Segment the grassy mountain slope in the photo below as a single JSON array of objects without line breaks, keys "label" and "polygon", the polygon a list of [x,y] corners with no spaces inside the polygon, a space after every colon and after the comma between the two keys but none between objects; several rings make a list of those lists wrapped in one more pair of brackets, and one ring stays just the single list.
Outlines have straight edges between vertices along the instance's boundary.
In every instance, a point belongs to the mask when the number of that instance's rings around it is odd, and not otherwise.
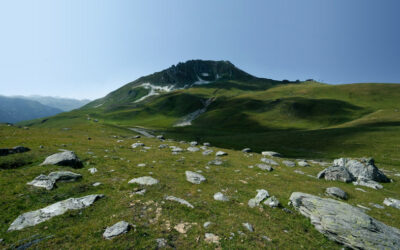
[{"label": "grassy mountain slope", "polygon": [[[214,249],[219,246],[205,243],[203,234],[211,232],[219,236],[221,249],[294,249],[342,249],[340,245],[330,241],[316,230],[307,219],[298,213],[287,213],[277,208],[248,208],[247,201],[256,195],[256,189],[266,189],[280,200],[284,207],[292,209],[287,203],[291,192],[299,191],[322,196],[326,187],[335,186],[342,188],[349,194],[348,204],[355,205],[360,204],[371,208],[368,214],[388,225],[399,227],[400,215],[395,208],[387,207],[383,210],[373,207],[370,203],[382,204],[384,197],[400,198],[398,193],[400,178],[394,174],[400,172],[400,168],[377,160],[377,166],[386,170],[393,183],[384,183],[384,190],[366,189],[368,195],[355,189],[355,185],[312,178],[306,174],[315,175],[324,168],[315,163],[308,167],[287,168],[282,164],[276,166],[273,172],[265,172],[249,166],[260,162],[261,154],[248,155],[238,151],[224,149],[229,155],[223,158],[223,165],[206,167],[215,154],[204,156],[199,152],[173,155],[169,149],[158,149],[159,145],[165,143],[185,148],[190,145],[172,141],[162,142],[150,138],[131,139],[135,134],[129,130],[77,118],[65,122],[71,129],[33,127],[28,130],[0,125],[1,148],[22,145],[32,148],[31,152],[0,157],[0,165],[23,162],[21,166],[8,169],[0,169],[0,188],[2,195],[0,206],[0,238],[4,239],[1,247],[12,248],[39,238],[44,238],[32,246],[40,249],[71,248],[117,249],[126,248],[144,249],[156,247],[156,238],[165,238],[171,246],[178,248]],[[90,207],[79,211],[72,211],[35,226],[16,232],[6,232],[9,225],[19,214],[46,206],[71,197],[78,197],[98,193],[107,195]],[[82,181],[57,184],[57,188],[51,191],[33,188],[25,184],[40,174],[46,174],[59,170],[69,170],[83,175]],[[85,163],[82,169],[54,166],[39,166],[46,156],[58,152],[59,148],[74,150]],[[121,220],[125,220],[136,225],[136,229],[110,241],[101,238],[105,228]],[[160,184],[148,187],[145,196],[132,194],[137,185],[128,183],[129,179],[150,175],[159,180]],[[185,180],[185,170],[201,170],[207,181],[199,185],[191,184]],[[173,195],[184,199],[195,205],[193,210],[172,202],[163,201],[165,195]],[[181,222],[197,223],[185,234],[179,233],[173,228]],[[213,200],[213,194],[221,191],[231,199],[226,203]],[[152,148],[145,151],[130,148],[131,144],[140,141]],[[241,224],[246,222],[252,223],[255,232],[248,232]],[[202,228],[205,221],[214,222],[208,229]],[[98,172],[90,175],[88,168],[96,167]],[[101,182],[100,187],[91,186],[96,182]],[[138,167],[138,163],[145,163],[147,167]],[[305,174],[298,174],[293,170],[302,170]],[[265,240],[261,236],[268,236],[272,241]],[[215,152],[221,148],[211,147]],[[275,159],[280,163],[285,159]]]}]

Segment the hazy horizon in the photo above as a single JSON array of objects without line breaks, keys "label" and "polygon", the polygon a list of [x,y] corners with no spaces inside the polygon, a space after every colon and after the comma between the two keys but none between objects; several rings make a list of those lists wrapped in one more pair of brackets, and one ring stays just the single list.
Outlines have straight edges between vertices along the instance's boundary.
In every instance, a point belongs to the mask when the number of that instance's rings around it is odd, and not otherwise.
[{"label": "hazy horizon", "polygon": [[42,1],[0,2],[0,24],[3,38],[0,42],[0,75],[1,95],[9,96],[20,95],[36,95],[91,100],[99,98],[135,79],[167,68],[174,64],[192,59],[217,60],[228,60],[243,70],[255,76],[274,79],[303,80],[310,78],[330,84],[370,82],[400,83],[400,47],[400,36],[397,25],[400,21],[397,12],[400,2],[393,0],[382,2],[367,0],[345,1],[321,1],[317,0],[297,1],[254,1],[250,3],[243,1],[183,1],[175,0],[166,2],[154,1],[102,1]]}]

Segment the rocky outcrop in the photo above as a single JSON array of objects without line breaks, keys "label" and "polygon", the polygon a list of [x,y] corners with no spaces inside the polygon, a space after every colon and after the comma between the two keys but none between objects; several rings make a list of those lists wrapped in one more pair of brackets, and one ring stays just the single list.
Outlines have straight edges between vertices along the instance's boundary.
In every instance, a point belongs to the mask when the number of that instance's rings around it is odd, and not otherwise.
[{"label": "rocky outcrop", "polygon": [[23,229],[27,227],[33,226],[48,220],[56,216],[61,215],[70,210],[76,210],[85,208],[91,205],[100,198],[105,196],[101,194],[96,194],[94,195],[90,195],[78,198],[71,198],[55,203],[44,208],[38,210],[25,213],[21,215],[16,219],[12,223],[7,231],[12,231],[19,230]]},{"label": "rocky outcrop", "polygon": [[369,216],[359,209],[343,202],[327,198],[323,198],[305,193],[296,192],[291,194],[290,201],[295,209],[305,216],[311,219],[311,222],[315,227],[319,231],[330,239],[338,242],[354,249],[400,249],[400,230],[396,228],[388,226],[381,222]]},{"label": "rocky outcrop", "polygon": [[372,158],[352,159],[344,158],[340,158],[335,160],[332,166],[325,169],[320,172],[317,177],[320,178],[324,178],[327,180],[333,180],[345,182],[354,182],[355,185],[359,185],[366,186],[371,188],[378,189],[383,187],[377,182],[390,182],[390,179],[381,171],[376,167]]},{"label": "rocky outcrop", "polygon": [[48,156],[45,160],[41,165],[52,165],[65,166],[69,166],[75,168],[79,168],[83,166],[82,162],[81,161],[76,155],[73,151],[63,150],[62,149],[63,152],[58,153]]}]

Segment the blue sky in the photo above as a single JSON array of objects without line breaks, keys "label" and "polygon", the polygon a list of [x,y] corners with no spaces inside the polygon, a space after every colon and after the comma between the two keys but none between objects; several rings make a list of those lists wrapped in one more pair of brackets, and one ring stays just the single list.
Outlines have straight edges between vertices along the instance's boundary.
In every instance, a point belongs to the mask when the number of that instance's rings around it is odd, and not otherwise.
[{"label": "blue sky", "polygon": [[291,80],[312,78],[329,83],[378,82],[400,82],[400,0],[291,0],[255,0],[251,1],[225,0],[181,0],[109,1],[98,0],[20,1],[0,1],[0,95],[27,95],[34,94],[93,99],[100,97],[136,78],[164,69],[181,61],[196,59],[229,60],[240,68],[256,76]]}]

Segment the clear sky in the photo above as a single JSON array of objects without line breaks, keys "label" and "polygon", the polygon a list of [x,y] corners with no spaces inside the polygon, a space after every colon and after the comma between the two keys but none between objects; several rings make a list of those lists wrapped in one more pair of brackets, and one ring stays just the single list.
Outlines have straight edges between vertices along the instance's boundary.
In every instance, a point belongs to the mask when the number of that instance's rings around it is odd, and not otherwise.
[{"label": "clear sky", "polygon": [[26,95],[35,94],[79,98],[97,98],[137,78],[166,68],[181,61],[196,59],[229,60],[240,68],[256,76],[291,80],[312,78],[330,83],[375,82],[400,82],[400,0],[237,0],[129,0],[125,1],[93,0],[57,0],[41,1],[1,0],[0,6],[0,95]]}]

